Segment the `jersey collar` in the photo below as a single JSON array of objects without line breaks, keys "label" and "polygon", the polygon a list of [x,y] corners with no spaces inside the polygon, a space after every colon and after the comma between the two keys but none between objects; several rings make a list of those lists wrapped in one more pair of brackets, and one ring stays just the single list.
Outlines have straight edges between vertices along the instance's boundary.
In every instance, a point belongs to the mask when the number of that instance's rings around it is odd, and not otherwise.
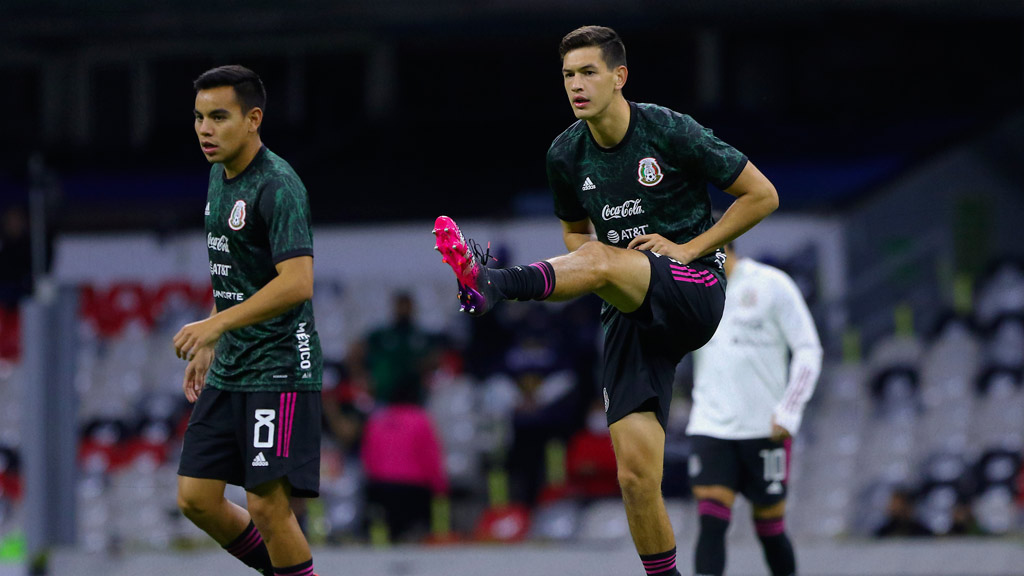
[{"label": "jersey collar", "polygon": [[588,126],[586,127],[588,138],[593,147],[602,152],[607,153],[613,153],[625,146],[628,142],[634,130],[637,121],[638,111],[636,104],[632,101],[628,101],[630,109],[630,115],[629,124],[626,132],[622,139],[618,143],[611,147],[607,148],[601,147],[596,141]]}]

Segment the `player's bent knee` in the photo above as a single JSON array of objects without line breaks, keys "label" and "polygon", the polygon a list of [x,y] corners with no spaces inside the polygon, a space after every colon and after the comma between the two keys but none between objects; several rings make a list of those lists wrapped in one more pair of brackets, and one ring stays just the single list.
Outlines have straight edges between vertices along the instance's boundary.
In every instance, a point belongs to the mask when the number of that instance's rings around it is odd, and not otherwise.
[{"label": "player's bent knee", "polygon": [[624,496],[628,499],[645,498],[655,494],[660,494],[661,482],[661,472],[652,466],[647,466],[637,463],[630,464],[620,464],[617,473],[617,478]]},{"label": "player's bent knee", "polygon": [[725,486],[715,485],[706,485],[702,486],[693,486],[692,490],[694,497],[698,500],[713,500],[721,503],[731,508],[735,499],[735,492]]},{"label": "player's bent knee", "polygon": [[200,492],[192,490],[183,489],[179,487],[177,498],[177,504],[179,509],[186,518],[193,519],[205,516],[211,513],[215,506],[214,501]]},{"label": "player's bent knee", "polygon": [[286,520],[292,513],[289,501],[286,499],[271,497],[266,498],[250,496],[247,501],[247,508],[255,524],[260,528],[275,525],[279,522]]},{"label": "player's bent knee", "polygon": [[586,259],[588,269],[597,277],[603,280],[607,280],[611,274],[611,268],[612,256],[611,251],[615,249],[605,245],[598,241],[589,241],[580,246],[574,253],[578,255],[578,257]]},{"label": "player's bent knee", "polygon": [[782,518],[785,514],[785,500],[769,505],[758,505],[753,507],[753,515],[755,519],[773,519]]},{"label": "player's bent knee", "polygon": [[177,488],[177,502],[179,510],[190,519],[214,512],[223,499],[223,485],[219,482],[187,477],[179,476]]}]

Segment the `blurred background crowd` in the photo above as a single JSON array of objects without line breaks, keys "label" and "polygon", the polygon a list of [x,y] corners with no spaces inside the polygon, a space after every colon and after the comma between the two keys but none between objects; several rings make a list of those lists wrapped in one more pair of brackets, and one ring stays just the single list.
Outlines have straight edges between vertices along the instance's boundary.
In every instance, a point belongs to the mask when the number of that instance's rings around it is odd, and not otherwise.
[{"label": "blurred background crowd", "polygon": [[[500,263],[552,256],[563,250],[543,167],[548,144],[572,121],[559,80],[558,39],[579,24],[612,25],[626,41],[630,72],[627,99],[659,103],[691,115],[748,155],[779,189],[781,210],[738,245],[741,252],[780,267],[798,280],[826,347],[825,367],[794,447],[789,526],[797,538],[982,535],[1014,538],[1024,532],[1024,163],[1024,9],[1019,2],[667,1],[573,3],[547,0],[415,1],[115,0],[8,0],[0,4],[0,106],[5,110],[0,151],[0,444],[0,557],[23,555],[26,441],[51,422],[34,418],[25,401],[42,342],[27,324],[25,306],[68,301],[71,352],[52,355],[73,374],[49,401],[74,409],[73,543],[88,550],[194,547],[206,542],[178,513],[174,498],[178,446],[189,413],[170,339],[180,325],[204,316],[211,302],[201,227],[208,172],[190,125],[194,77],[214,65],[240,62],[261,74],[269,92],[263,142],[292,163],[309,188],[315,226],[317,278],[314,301],[325,357],[322,498],[305,503],[301,518],[313,542],[324,545],[517,541],[628,540],[600,396],[598,301],[592,297],[565,304],[510,304],[474,321],[459,315],[449,275],[430,248],[432,219],[442,212],[469,221],[468,234],[493,243]],[[664,491],[675,517],[692,514],[686,470],[690,366],[683,360],[669,424]],[[729,197],[712,190],[715,207],[724,210]]]}]

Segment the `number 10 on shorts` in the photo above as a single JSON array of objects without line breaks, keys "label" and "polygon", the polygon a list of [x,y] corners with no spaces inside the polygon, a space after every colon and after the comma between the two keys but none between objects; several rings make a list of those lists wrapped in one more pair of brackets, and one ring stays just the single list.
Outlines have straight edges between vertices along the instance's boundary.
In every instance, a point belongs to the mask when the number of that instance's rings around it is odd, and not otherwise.
[{"label": "number 10 on shorts", "polygon": [[253,448],[272,448],[274,443],[276,410],[272,409],[258,409],[254,411],[255,420],[253,442]]},{"label": "number 10 on shorts", "polygon": [[761,450],[759,454],[763,460],[764,464],[764,480],[769,483],[774,482],[780,482],[785,480],[786,472],[786,452],[784,448],[778,448],[770,450]]}]

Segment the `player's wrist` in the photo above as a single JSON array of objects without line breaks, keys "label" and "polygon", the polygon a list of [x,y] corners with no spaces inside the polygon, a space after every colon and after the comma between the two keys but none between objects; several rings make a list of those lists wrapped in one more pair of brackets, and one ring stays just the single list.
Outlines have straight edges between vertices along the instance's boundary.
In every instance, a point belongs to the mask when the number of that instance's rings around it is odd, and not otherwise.
[{"label": "player's wrist", "polygon": [[223,333],[231,329],[224,314],[218,313],[211,317],[208,321],[209,322],[214,334],[213,342],[216,342]]},{"label": "player's wrist", "polygon": [[697,259],[700,255],[692,246],[689,242],[682,244],[676,244],[673,250],[672,257],[684,264],[688,264]]}]

